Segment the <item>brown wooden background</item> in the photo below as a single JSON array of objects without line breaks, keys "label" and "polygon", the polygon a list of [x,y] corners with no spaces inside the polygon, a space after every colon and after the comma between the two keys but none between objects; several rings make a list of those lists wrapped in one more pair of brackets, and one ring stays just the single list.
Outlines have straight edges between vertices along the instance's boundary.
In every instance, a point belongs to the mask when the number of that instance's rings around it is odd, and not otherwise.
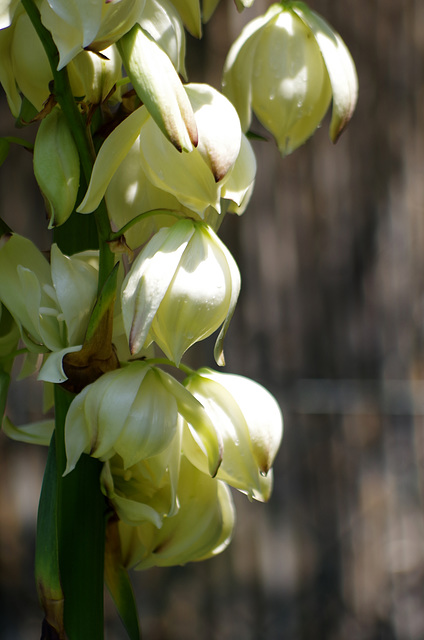
[{"label": "brown wooden background", "polygon": [[[310,4],[338,29],[350,48],[358,67],[360,95],[357,111],[348,131],[334,148],[328,140],[327,120],[309,143],[282,161],[272,143],[255,143],[258,161],[257,187],[250,207],[241,219],[229,218],[221,232],[239,262],[244,286],[226,345],[228,369],[252,377],[266,385],[279,399],[285,415],[285,439],[275,465],[275,490],[269,505],[253,504],[237,495],[238,523],[232,548],[213,561],[172,569],[154,570],[133,576],[146,640],[420,640],[424,637],[424,524],[422,494],[424,487],[424,8],[423,0],[311,0]],[[32,575],[35,513],[44,461],[44,451],[0,439],[0,639],[27,640],[39,637],[39,618]],[[34,191],[29,155],[17,148],[0,172],[0,211],[14,228],[44,243],[42,203]],[[203,43],[188,42],[197,64],[188,64],[193,81],[205,78],[218,87],[222,63],[231,40],[238,34],[243,22],[266,8],[257,1],[253,10],[238,17],[231,3],[223,3],[207,28]],[[37,388],[16,385],[9,412],[20,422],[36,416],[40,406]],[[125,634],[112,610],[108,615],[108,640],[125,639]],[[200,363],[212,363],[210,341],[194,354]],[[3,104],[0,126],[2,136],[10,130],[11,120]]]}]

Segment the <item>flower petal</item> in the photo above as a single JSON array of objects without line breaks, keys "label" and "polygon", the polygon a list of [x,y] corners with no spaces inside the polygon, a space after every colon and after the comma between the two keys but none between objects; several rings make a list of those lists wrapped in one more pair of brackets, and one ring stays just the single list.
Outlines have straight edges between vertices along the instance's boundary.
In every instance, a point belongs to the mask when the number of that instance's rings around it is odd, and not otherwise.
[{"label": "flower petal", "polygon": [[88,213],[95,210],[98,206],[115,172],[129,152],[132,146],[139,135],[141,127],[149,118],[149,113],[145,107],[140,107],[129,116],[108,136],[100,149],[94,165],[90,181],[87,192],[83,200],[77,209],[78,213]]},{"label": "flower petal", "polygon": [[303,3],[298,5],[294,3],[292,9],[312,31],[323,56],[332,87],[333,99],[332,119],[330,125],[330,138],[335,143],[350,120],[356,105],[358,94],[358,81],[355,66],[349,51],[339,34],[330,27],[327,22]]},{"label": "flower petal", "polygon": [[141,25],[137,24],[116,43],[130,79],[138,95],[157,124],[164,134],[179,151],[191,151],[197,144],[198,136],[196,123],[191,105],[177,72],[168,56]]},{"label": "flower petal", "polygon": [[125,329],[130,343],[130,350],[132,354],[137,353],[144,345],[153,319],[174,275],[186,246],[194,232],[193,222],[184,219],[172,227],[172,234],[168,228],[161,229],[149,242],[135,260],[130,271],[124,281],[122,288],[122,310]]}]

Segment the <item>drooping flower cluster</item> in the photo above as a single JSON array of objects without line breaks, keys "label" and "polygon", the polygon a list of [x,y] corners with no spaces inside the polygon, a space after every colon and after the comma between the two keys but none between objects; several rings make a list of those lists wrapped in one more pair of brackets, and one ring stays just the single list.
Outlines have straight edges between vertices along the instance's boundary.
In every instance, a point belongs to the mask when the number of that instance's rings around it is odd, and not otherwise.
[{"label": "drooping flower cluster", "polygon": [[[220,329],[215,348],[216,363],[224,365],[223,341],[241,289],[238,265],[217,234],[226,212],[242,213],[248,204],[256,173],[255,156],[248,137],[253,112],[275,137],[282,155],[292,152],[315,131],[333,98],[332,139],[336,139],[350,118],[356,101],[356,75],[348,51],[338,35],[318,15],[299,2],[281,2],[248,25],[230,50],[224,72],[224,94],[205,84],[184,84],[185,27],[198,37],[217,1],[143,0],[36,0],[34,5],[58,52],[54,68],[28,15],[20,2],[0,1],[0,78],[13,116],[22,118],[27,109],[41,121],[35,141],[34,173],[45,200],[50,229],[97,210],[104,197],[115,269],[107,279],[101,274],[105,248],[67,256],[53,243],[48,261],[29,240],[8,231],[0,240],[0,374],[7,383],[19,338],[29,353],[42,354],[39,380],[62,385],[75,392],[65,423],[66,473],[73,473],[83,453],[103,461],[102,488],[118,516],[123,558],[127,566],[172,565],[214,556],[229,544],[235,520],[229,485],[257,500],[267,501],[272,491],[272,466],[282,438],[282,416],[276,400],[261,385],[240,376],[204,369],[194,372],[180,361],[191,346]],[[64,72],[86,128],[90,151],[98,150],[85,193],[80,190],[80,149],[69,117],[55,92],[56,73]],[[167,358],[155,358],[154,344]],[[180,383],[177,368],[187,374]]]}]

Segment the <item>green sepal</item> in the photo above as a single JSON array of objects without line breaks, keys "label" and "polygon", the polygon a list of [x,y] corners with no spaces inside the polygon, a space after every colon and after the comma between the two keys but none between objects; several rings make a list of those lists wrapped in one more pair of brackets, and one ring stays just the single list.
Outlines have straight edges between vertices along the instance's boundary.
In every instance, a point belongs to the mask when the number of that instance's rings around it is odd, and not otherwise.
[{"label": "green sepal", "polygon": [[105,546],[105,581],[130,640],[140,640],[141,636],[139,626],[137,610],[132,586],[127,571],[123,566],[117,518],[113,516],[107,524]]}]

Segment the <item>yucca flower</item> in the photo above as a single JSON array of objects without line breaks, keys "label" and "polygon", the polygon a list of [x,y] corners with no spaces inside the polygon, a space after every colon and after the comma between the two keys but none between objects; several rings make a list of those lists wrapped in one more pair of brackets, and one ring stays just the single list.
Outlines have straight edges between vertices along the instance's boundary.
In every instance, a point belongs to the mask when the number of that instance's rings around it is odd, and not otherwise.
[{"label": "yucca flower", "polygon": [[122,458],[124,469],[140,461],[159,454],[167,448],[177,433],[177,420],[180,413],[193,426],[210,458],[209,472],[213,475],[219,466],[221,458],[221,446],[218,436],[213,437],[214,428],[200,403],[179,383],[169,374],[142,361],[134,361],[119,369],[106,373],[84,388],[74,399],[67,414],[65,426],[65,444],[67,459],[66,474],[73,470],[82,452],[105,461],[117,454]]},{"label": "yucca flower", "polygon": [[[90,314],[94,305],[97,289],[97,256],[90,253],[76,254],[70,258],[64,255],[54,243],[51,248],[51,260],[50,264],[31,241],[17,234],[3,235],[0,241],[0,300],[9,310],[20,330],[22,339],[29,350],[38,353],[47,353],[59,354],[60,363],[65,352],[78,350],[82,345]],[[67,377],[54,367],[53,360],[48,365],[48,360],[44,364],[46,377],[41,379],[62,383]]]},{"label": "yucca flower", "polygon": [[162,228],[152,238],[136,258],[122,286],[122,313],[131,353],[135,354],[143,347],[154,341],[172,361],[178,364],[186,350],[193,344],[209,336],[222,325],[214,353],[218,362],[223,363],[223,340],[234,311],[240,288],[240,276],[236,263],[227,248],[210,228],[202,222],[196,222],[188,219],[179,221],[169,228]]},{"label": "yucca flower", "polygon": [[[213,88],[202,84],[188,84],[185,89],[194,113],[198,134],[198,146],[189,153],[180,153],[163,134],[144,106],[139,108],[121,123],[107,138],[101,148],[94,166],[88,190],[83,201],[78,208],[78,212],[89,213],[97,207],[115,173],[130,151],[138,150],[142,169],[140,177],[140,189],[146,176],[155,187],[172,195],[185,207],[202,217],[210,206],[221,212],[221,198],[229,199],[241,206],[255,179],[256,163],[249,142],[242,135],[239,120],[235,109],[225,97]],[[137,188],[136,177],[133,172],[132,185]]]},{"label": "yucca flower", "polygon": [[134,527],[120,521],[119,526],[123,562],[125,566],[140,570],[155,566],[171,566],[185,564],[192,561],[200,561],[216,555],[224,550],[230,543],[235,522],[235,513],[231,494],[225,483],[200,472],[182,455],[177,493],[179,508],[175,515],[164,518],[160,529],[150,522]]},{"label": "yucca flower", "polygon": [[[186,387],[204,406],[216,430],[221,436],[223,443],[223,458],[217,477],[254,498],[263,501],[269,498],[272,488],[272,466],[281,442],[283,427],[281,411],[275,398],[263,387],[254,381],[242,376],[217,372],[207,368],[203,368],[189,376],[184,383]],[[183,449],[189,460],[205,473],[208,467],[207,457],[197,444],[190,429],[187,424],[183,431]]]},{"label": "yucca flower", "polygon": [[115,42],[129,30],[136,23],[142,12],[145,0],[112,0],[105,2],[105,0],[75,0],[71,2],[67,0],[42,0],[40,7],[41,19],[47,29],[51,32],[60,55],[58,68],[61,69],[69,63],[74,57],[84,49],[89,49],[93,51],[102,51]]},{"label": "yucca flower", "polygon": [[252,111],[267,129],[275,136],[281,154],[286,156],[306,141],[314,132],[326,113],[332,98],[333,108],[329,134],[333,142],[337,139],[351,118],[357,99],[357,78],[354,64],[346,46],[338,34],[315,12],[302,2],[283,2],[270,7],[264,16],[259,17],[248,23],[230,49],[225,65],[223,79],[223,91],[236,107],[242,124],[243,132],[250,128]]},{"label": "yucca flower", "polygon": [[[21,104],[20,92],[30,101],[37,111],[41,111],[50,94],[50,85],[53,75],[46,53],[27,13],[21,7],[16,11],[11,26],[0,31],[0,81],[5,91],[10,109],[15,117],[19,115]],[[67,66],[73,95],[89,104],[98,104],[107,97],[121,75],[121,61],[115,47],[109,47],[103,51],[103,57],[89,51],[80,51]]]}]

